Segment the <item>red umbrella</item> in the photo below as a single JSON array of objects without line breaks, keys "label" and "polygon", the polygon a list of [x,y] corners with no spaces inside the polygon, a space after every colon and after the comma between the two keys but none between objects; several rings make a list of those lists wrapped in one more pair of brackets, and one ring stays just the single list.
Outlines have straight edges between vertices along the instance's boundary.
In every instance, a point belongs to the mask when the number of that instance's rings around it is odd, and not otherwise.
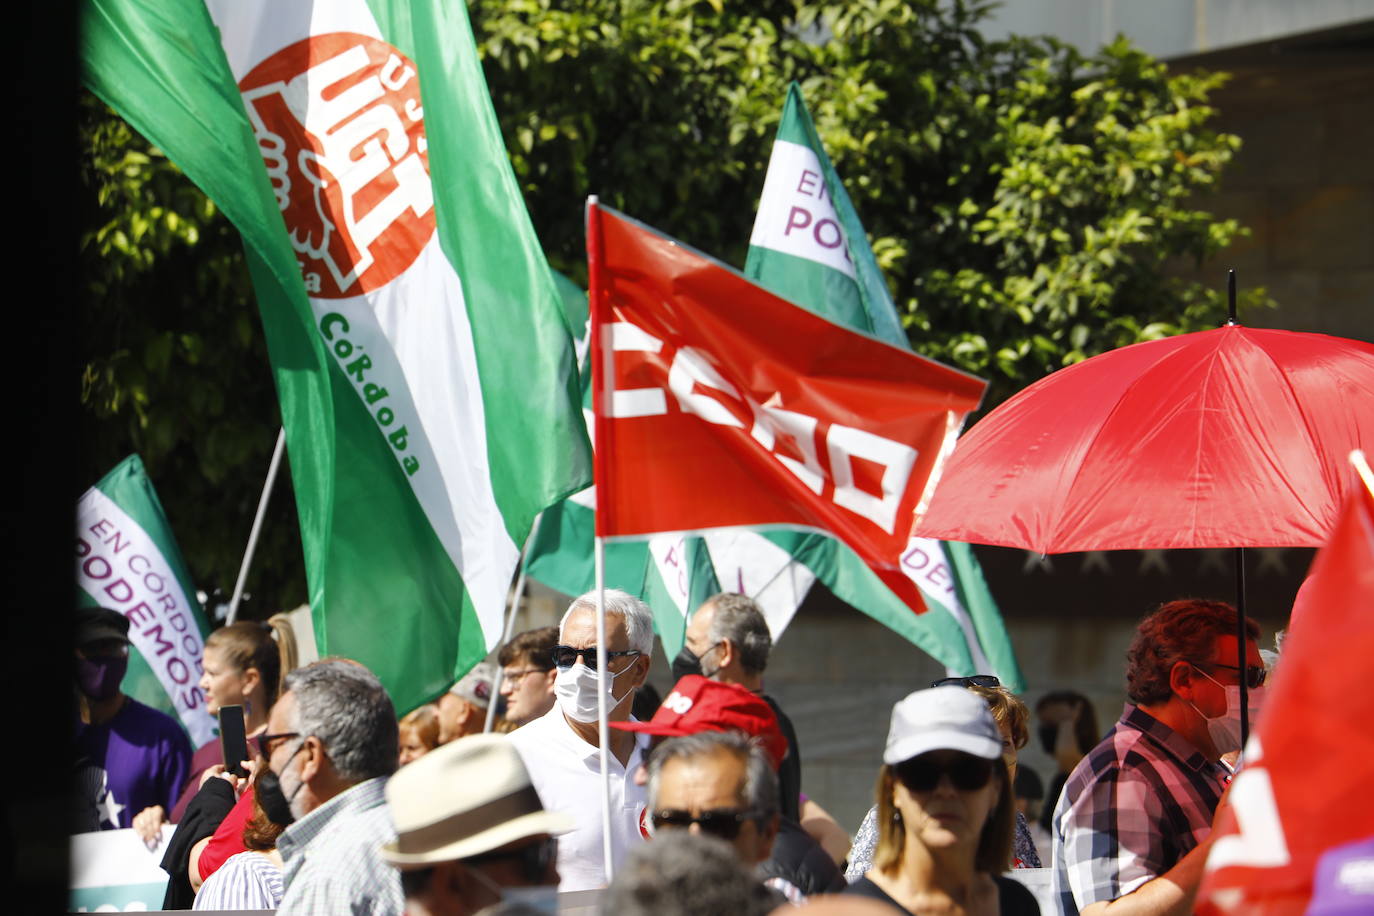
[{"label": "red umbrella", "polygon": [[[1108,549],[1237,548],[1238,665],[1245,665],[1243,547],[1320,546],[1330,535],[1350,485],[1344,462],[1351,449],[1374,447],[1374,344],[1324,335],[1244,328],[1232,322],[1222,328],[1123,347],[1055,372],[1001,404],[959,440],[916,536],[1026,548],[1043,554]],[[1241,680],[1241,740],[1248,734],[1248,692]]]},{"label": "red umbrella", "polygon": [[1231,326],[1123,347],[1058,371],[1004,402],[963,436],[946,466],[926,516],[916,528],[919,536],[1032,549],[1043,554],[1092,550],[1267,546],[1320,546],[1331,533],[1349,485],[1344,462],[1351,449],[1374,450],[1374,344],[1324,335]]}]

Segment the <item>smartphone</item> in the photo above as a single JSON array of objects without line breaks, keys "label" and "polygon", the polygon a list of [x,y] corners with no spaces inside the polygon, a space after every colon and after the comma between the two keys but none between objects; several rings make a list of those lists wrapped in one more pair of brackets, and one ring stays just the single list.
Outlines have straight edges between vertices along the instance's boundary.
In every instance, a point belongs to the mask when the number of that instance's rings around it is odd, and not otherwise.
[{"label": "smartphone", "polygon": [[238,776],[248,776],[247,772],[242,765],[242,761],[248,759],[248,753],[242,705],[226,705],[219,708],[219,731],[223,762],[226,771]]}]

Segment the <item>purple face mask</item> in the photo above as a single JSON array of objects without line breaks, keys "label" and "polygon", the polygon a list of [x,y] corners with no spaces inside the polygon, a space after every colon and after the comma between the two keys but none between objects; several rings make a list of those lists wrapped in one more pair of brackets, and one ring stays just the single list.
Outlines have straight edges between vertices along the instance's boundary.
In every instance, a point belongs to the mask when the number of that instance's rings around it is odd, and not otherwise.
[{"label": "purple face mask", "polygon": [[78,687],[84,695],[93,700],[105,700],[115,696],[129,665],[127,656],[96,656],[96,657],[76,659],[76,675]]}]

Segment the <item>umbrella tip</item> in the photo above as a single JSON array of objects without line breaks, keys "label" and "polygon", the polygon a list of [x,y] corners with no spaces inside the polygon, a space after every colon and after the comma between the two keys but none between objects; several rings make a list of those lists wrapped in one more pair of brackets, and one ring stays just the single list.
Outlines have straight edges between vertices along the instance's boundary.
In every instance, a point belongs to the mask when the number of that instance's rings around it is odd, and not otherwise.
[{"label": "umbrella tip", "polygon": [[1229,268],[1227,272],[1228,308],[1227,326],[1233,326],[1237,324],[1236,289],[1236,272],[1234,268]]}]

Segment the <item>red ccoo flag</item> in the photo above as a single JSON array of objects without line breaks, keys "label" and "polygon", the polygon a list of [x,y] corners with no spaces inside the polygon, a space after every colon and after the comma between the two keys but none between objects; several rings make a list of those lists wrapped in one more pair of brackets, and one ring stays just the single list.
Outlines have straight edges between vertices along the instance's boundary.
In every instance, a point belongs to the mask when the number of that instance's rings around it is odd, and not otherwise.
[{"label": "red ccoo flag", "polygon": [[1374,806],[1367,798],[1374,750],[1374,695],[1361,681],[1374,653],[1374,495],[1367,484],[1354,486],[1330,540],[1317,556],[1295,604],[1274,683],[1256,731],[1246,750],[1247,765],[1230,786],[1229,805],[1219,816],[1196,911],[1207,914],[1281,914],[1374,912],[1374,859],[1369,842],[1374,836]]},{"label": "red ccoo flag", "polygon": [[730,268],[592,200],[588,207],[588,252],[592,309],[598,536],[611,538],[745,526],[820,529],[842,539],[916,612],[925,610],[918,591],[898,565],[917,517],[966,414],[979,405],[986,382],[825,320],[755,285]]}]

